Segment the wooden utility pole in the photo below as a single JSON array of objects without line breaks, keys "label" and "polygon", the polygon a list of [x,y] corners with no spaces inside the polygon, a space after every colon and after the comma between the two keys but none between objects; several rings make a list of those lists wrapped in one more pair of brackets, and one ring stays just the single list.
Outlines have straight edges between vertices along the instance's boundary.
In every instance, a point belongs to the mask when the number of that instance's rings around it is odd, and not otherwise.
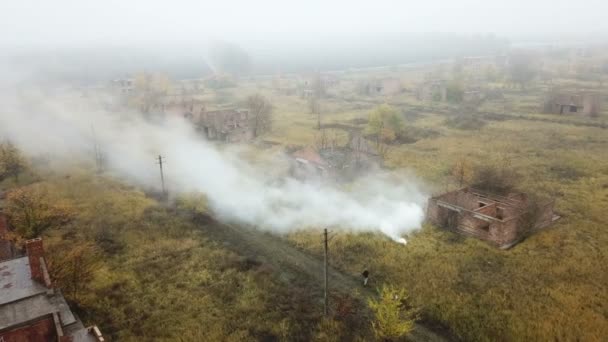
[{"label": "wooden utility pole", "polygon": [[326,228],[324,230],[324,315],[328,317],[328,232]]},{"label": "wooden utility pole", "polygon": [[102,173],[103,171],[103,155],[100,150],[99,146],[97,142],[95,131],[93,125],[92,127],[93,141],[94,147],[95,161],[97,172],[98,173]]},{"label": "wooden utility pole", "polygon": [[161,155],[159,155],[158,158],[158,162],[160,169],[161,184],[162,188],[162,194],[164,198],[166,195],[166,191],[164,179],[163,168],[163,160]]}]

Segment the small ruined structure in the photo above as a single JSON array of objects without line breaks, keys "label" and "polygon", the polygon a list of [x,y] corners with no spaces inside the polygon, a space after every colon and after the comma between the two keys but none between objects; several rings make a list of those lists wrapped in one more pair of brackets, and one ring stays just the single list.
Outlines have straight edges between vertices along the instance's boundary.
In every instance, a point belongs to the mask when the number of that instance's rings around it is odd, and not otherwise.
[{"label": "small ruined structure", "polygon": [[42,241],[39,237],[25,242],[26,256],[0,262],[0,340],[5,342],[20,341],[45,342],[49,341],[68,342],[103,342],[104,339],[99,329],[95,326],[85,328],[80,320],[73,314],[60,291],[54,288],[49,276]]},{"label": "small ruined structure", "polygon": [[402,90],[402,86],[400,80],[396,78],[386,78],[382,79],[378,79],[369,81],[362,84],[361,90],[363,94],[372,96],[381,95],[387,96],[399,94]]},{"label": "small ruined structure", "polygon": [[351,134],[348,142],[343,146],[336,146],[334,145],[316,149],[312,147],[305,147],[297,150],[291,153],[291,162],[290,173],[297,178],[304,179],[332,179],[338,181],[346,181],[354,179],[372,168],[378,164],[380,159],[377,152],[361,134]]},{"label": "small ruined structure", "polygon": [[440,227],[484,240],[501,248],[509,248],[525,237],[527,233],[547,226],[559,218],[553,211],[554,202],[550,202],[533,205],[525,194],[519,193],[513,193],[506,196],[497,195],[470,188],[465,188],[433,197],[429,199],[427,210],[427,220]]},{"label": "small ruined structure", "polygon": [[594,116],[598,115],[600,111],[600,97],[598,94],[590,93],[557,92],[556,92],[551,92],[545,99],[543,106],[543,113],[560,114],[575,114]]},{"label": "small ruined structure", "polygon": [[508,63],[508,57],[505,55],[489,55],[487,56],[467,56],[460,59],[456,61],[456,66],[458,66],[466,73],[471,77],[478,80],[485,78],[486,70],[493,69],[500,70],[505,68]]},{"label": "small ruined structure", "polygon": [[447,80],[437,79],[439,80],[431,80],[424,82],[417,87],[416,94],[416,98],[420,101],[447,101]]},{"label": "small ruined structure", "polygon": [[129,94],[134,92],[135,90],[135,79],[133,78],[119,78],[121,79],[116,79],[112,80],[110,86],[112,90],[118,93],[123,94]]},{"label": "small ruined structure", "polygon": [[205,136],[208,140],[216,140],[228,142],[244,142],[253,139],[253,132],[250,125],[249,111],[245,110],[227,109],[208,111],[202,109],[199,114],[194,113],[192,120],[196,126]]},{"label": "small ruined structure", "polygon": [[309,146],[297,150],[291,153],[292,161],[290,168],[290,174],[296,178],[301,179],[311,179],[309,178],[319,179],[328,176],[331,172],[329,163],[321,156],[317,150]]},{"label": "small ruined structure", "polygon": [[199,113],[204,109],[204,105],[202,101],[198,101],[189,96],[184,96],[180,94],[170,93],[158,98],[153,102],[150,103],[148,112],[160,115],[175,116],[191,119],[195,113]]},{"label": "small ruined structure", "polygon": [[484,92],[479,88],[471,88],[471,89],[464,91],[462,101],[466,103],[476,103],[480,102],[484,100],[486,96]]}]

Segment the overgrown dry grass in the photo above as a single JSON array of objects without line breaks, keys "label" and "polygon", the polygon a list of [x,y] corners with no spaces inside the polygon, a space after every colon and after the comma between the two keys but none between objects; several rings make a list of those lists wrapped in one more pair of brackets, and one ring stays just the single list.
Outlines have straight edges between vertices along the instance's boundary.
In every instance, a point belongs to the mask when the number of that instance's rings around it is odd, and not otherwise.
[{"label": "overgrown dry grass", "polygon": [[[445,126],[446,115],[440,107],[435,111],[429,107],[414,121],[407,122],[414,129],[432,129],[440,134],[393,148],[386,161],[387,166],[396,170],[403,168],[414,169],[437,193],[455,187],[445,179],[449,169],[458,160],[464,158],[477,165],[507,158],[523,178],[518,188],[557,199],[557,211],[564,217],[551,227],[534,235],[508,251],[497,250],[480,241],[456,235],[428,226],[410,236],[408,245],[404,247],[377,235],[340,233],[331,242],[332,262],[341,269],[356,274],[366,267],[371,271],[374,284],[388,283],[403,286],[408,289],[415,304],[422,307],[425,318],[447,325],[456,335],[465,340],[498,341],[520,341],[571,340],[602,341],[608,334],[608,274],[606,267],[608,256],[603,247],[608,243],[608,233],[604,228],[608,217],[605,211],[608,205],[608,132],[603,128],[579,126],[574,124],[605,122],[606,114],[597,119],[541,114],[536,113],[543,90],[534,88],[522,93],[514,91],[507,95],[505,103],[484,104],[485,110],[504,107],[498,111],[523,117],[499,120],[484,117],[483,110],[477,117],[486,123],[475,130]],[[317,232],[300,232],[288,236],[292,243],[320,255]],[[332,117],[336,122],[352,119],[353,113],[346,109],[342,112],[334,113]],[[563,124],[536,120],[560,120]],[[413,108],[421,104],[411,100]],[[398,103],[407,99],[392,99]]]}]

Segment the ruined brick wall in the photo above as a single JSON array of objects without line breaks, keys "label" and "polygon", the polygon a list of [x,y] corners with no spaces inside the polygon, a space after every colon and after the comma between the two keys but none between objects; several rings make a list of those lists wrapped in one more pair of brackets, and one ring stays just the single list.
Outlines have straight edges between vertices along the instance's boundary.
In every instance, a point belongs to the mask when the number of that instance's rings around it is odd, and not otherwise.
[{"label": "ruined brick wall", "polygon": [[487,239],[501,247],[509,245],[517,241],[518,237],[518,231],[517,226],[518,222],[517,219],[514,219],[503,222],[499,222],[493,223],[490,227],[490,233]]},{"label": "ruined brick wall", "polygon": [[459,191],[450,194],[446,199],[446,202],[456,205],[468,210],[475,210],[479,208],[479,200],[477,196],[472,194],[468,192]]},{"label": "ruined brick wall", "polygon": [[486,221],[479,219],[475,218],[472,213],[464,213],[459,216],[458,230],[468,235],[476,237],[485,240],[489,239],[489,233],[490,223]]},{"label": "ruined brick wall", "polygon": [[33,279],[42,283],[45,283],[44,274],[42,266],[40,259],[44,257],[44,252],[42,240],[41,238],[34,238],[36,239],[27,240],[25,244],[26,248],[26,253],[28,257],[31,273],[32,279]]},{"label": "ruined brick wall", "polygon": [[0,341],[9,342],[40,342],[57,341],[57,334],[54,321],[52,317],[48,317],[41,320],[16,328],[0,332]]},{"label": "ruined brick wall", "polygon": [[494,203],[475,209],[475,213],[476,212],[489,216],[494,217],[496,217],[497,213],[497,208],[496,203]]},{"label": "ruined brick wall", "polygon": [[441,224],[440,217],[440,209],[441,209],[437,204],[437,200],[432,198],[428,201],[427,208],[427,220],[432,223],[436,225],[440,225]]},{"label": "ruined brick wall", "polygon": [[598,115],[601,109],[600,106],[600,101],[599,96],[590,94],[583,96],[583,114],[585,115],[589,115],[593,116]]}]

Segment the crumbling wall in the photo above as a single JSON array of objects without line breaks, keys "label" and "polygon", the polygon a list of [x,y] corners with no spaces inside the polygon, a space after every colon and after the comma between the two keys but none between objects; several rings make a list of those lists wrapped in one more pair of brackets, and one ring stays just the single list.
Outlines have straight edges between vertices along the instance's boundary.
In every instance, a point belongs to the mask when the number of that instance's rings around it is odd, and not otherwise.
[{"label": "crumbling wall", "polygon": [[57,341],[57,334],[54,321],[52,316],[50,316],[35,322],[9,330],[0,332],[0,341],[4,341],[8,342],[13,341],[29,341],[36,342]]},{"label": "crumbling wall", "polygon": [[494,217],[496,217],[497,213],[497,207],[496,203],[492,203],[476,209],[475,208],[475,212],[489,216]]},{"label": "crumbling wall", "polygon": [[489,231],[491,223],[481,219],[477,218],[471,213],[461,213],[459,222],[458,226],[458,230],[468,235],[474,236],[478,238],[486,240],[489,236]]},{"label": "crumbling wall", "polygon": [[516,242],[519,238],[518,231],[518,224],[517,219],[512,219],[501,222],[496,222],[491,225],[488,240],[494,243],[500,247],[504,247],[509,246]]},{"label": "crumbling wall", "polygon": [[469,210],[474,210],[479,208],[479,200],[477,196],[468,192],[464,191],[456,191],[445,194],[438,199],[443,201],[463,208]]}]

